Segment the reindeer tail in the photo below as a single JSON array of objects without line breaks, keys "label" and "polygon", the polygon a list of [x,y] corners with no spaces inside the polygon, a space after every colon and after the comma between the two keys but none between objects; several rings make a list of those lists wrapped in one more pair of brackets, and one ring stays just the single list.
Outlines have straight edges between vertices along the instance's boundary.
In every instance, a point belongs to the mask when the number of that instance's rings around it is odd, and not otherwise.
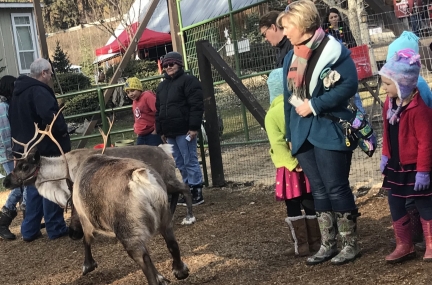
[{"label": "reindeer tail", "polygon": [[[135,184],[135,187],[143,189],[145,189],[145,195],[149,195],[154,197],[158,197],[165,196],[165,200],[167,197],[166,190],[164,189],[165,185],[160,185],[159,181],[157,181],[156,177],[152,174],[150,170],[146,168],[139,168],[135,170],[134,170],[132,174],[131,180],[132,184]],[[137,191],[140,192],[142,191]]]},{"label": "reindeer tail", "polygon": [[161,144],[157,147],[159,147],[164,150],[164,151],[167,155],[171,156],[173,152],[173,145],[169,144]]}]

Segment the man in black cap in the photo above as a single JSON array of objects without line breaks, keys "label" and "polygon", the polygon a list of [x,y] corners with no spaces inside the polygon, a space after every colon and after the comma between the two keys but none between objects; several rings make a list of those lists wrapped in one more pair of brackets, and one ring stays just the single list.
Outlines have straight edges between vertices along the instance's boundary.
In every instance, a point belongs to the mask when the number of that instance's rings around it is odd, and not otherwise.
[{"label": "man in black cap", "polygon": [[[176,52],[169,52],[162,60],[162,65],[165,71],[165,80],[158,85],[156,92],[156,131],[161,137],[164,142],[173,145],[173,154],[177,168],[180,170],[184,182],[190,186],[192,194],[193,205],[198,205],[204,203],[202,192],[202,186],[203,180],[197,154],[197,136],[201,125],[203,114],[203,94],[201,84],[196,77],[184,73],[182,55]],[[177,204],[186,205],[183,197]]]}]

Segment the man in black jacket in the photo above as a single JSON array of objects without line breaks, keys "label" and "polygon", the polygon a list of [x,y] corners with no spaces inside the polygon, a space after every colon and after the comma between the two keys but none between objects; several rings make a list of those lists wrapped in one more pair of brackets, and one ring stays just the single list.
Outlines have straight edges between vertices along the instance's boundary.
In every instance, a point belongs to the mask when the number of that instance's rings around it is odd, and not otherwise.
[{"label": "man in black jacket", "polygon": [[292,45],[283,33],[283,29],[277,26],[276,21],[280,13],[281,12],[275,11],[270,11],[270,12],[262,16],[259,21],[259,27],[262,37],[266,39],[272,46],[277,48],[276,64],[275,68],[283,67],[283,62],[286,54],[292,49]]},{"label": "man in black jacket", "polygon": [[[52,75],[52,69],[50,63],[44,59],[38,59],[30,65],[30,76],[22,75],[16,80],[13,94],[9,110],[9,115],[12,137],[18,141],[24,143],[29,143],[35,132],[34,122],[40,129],[44,129],[46,125],[51,123],[55,114],[59,111],[59,107],[53,91],[48,85]],[[43,216],[46,224],[46,230],[50,239],[55,239],[67,234],[68,229],[66,226],[63,215],[63,210],[56,204],[40,196],[36,188],[32,185],[27,187],[27,193],[26,214],[21,227],[21,231],[23,240],[29,242],[41,237],[40,224]],[[64,152],[71,151],[71,145],[66,123],[61,113],[53,124],[52,133],[61,146]],[[37,148],[42,156],[60,156],[60,151],[50,138],[46,137],[38,144]],[[21,145],[13,144],[13,151],[23,153],[23,148]]]},{"label": "man in black jacket", "polygon": [[[162,65],[165,71],[165,80],[158,85],[156,92],[156,131],[161,136],[163,141],[173,145],[173,155],[178,169],[180,170],[184,183],[188,184],[191,188],[193,204],[198,205],[204,203],[202,192],[202,186],[203,180],[197,154],[197,136],[201,125],[203,114],[203,96],[201,84],[196,77],[184,73],[182,55],[176,52],[170,52],[162,59]],[[185,205],[183,200],[178,203]]]}]

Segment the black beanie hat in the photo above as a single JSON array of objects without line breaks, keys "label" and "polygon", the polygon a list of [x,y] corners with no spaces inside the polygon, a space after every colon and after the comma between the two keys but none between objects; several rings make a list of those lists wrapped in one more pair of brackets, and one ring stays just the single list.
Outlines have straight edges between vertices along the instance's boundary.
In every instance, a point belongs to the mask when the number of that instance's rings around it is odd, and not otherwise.
[{"label": "black beanie hat", "polygon": [[162,60],[162,65],[172,63],[179,64],[177,65],[183,66],[183,63],[182,56],[180,53],[176,52],[173,51],[166,54],[165,56]]}]

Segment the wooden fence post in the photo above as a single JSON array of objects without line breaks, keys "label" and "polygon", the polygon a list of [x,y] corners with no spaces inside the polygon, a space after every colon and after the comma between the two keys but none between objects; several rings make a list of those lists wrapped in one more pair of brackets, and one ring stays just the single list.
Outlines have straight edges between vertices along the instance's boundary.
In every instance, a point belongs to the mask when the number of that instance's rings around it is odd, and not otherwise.
[{"label": "wooden fence post", "polygon": [[210,161],[212,180],[212,185],[219,187],[225,185],[225,181],[223,167],[219,134],[219,128],[216,105],[216,102],[214,94],[212,70],[210,62],[204,54],[203,50],[205,41],[198,41],[196,44],[197,55],[198,59],[199,73],[204,95],[204,106],[206,122],[206,132],[208,139]]}]

